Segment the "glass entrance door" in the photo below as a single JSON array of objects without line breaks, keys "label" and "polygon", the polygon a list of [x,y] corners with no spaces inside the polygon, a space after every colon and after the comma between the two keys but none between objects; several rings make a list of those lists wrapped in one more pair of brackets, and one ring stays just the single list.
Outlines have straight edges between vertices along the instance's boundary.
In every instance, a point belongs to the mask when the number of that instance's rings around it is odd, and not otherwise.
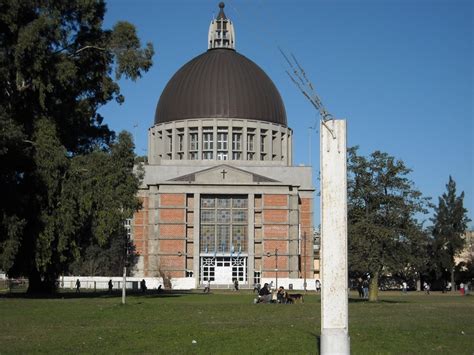
[{"label": "glass entrance door", "polygon": [[230,284],[233,282],[232,277],[232,267],[229,267],[219,266],[215,268],[215,283],[218,284]]},{"label": "glass entrance door", "polygon": [[219,257],[219,256],[214,257],[210,256],[203,256],[201,259],[201,265],[200,281],[202,282],[211,281],[216,284],[233,284],[234,280],[238,279],[239,283],[247,283],[247,257],[245,256],[236,257],[226,256]]}]

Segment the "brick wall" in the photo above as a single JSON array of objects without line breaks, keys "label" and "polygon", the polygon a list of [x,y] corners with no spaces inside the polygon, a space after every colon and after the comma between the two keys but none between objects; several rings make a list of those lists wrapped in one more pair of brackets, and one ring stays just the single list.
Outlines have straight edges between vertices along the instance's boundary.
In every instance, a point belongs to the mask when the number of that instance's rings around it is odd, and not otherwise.
[{"label": "brick wall", "polygon": [[182,209],[170,208],[172,209],[160,209],[159,214],[159,220],[161,223],[180,222],[184,222],[185,220],[185,211],[186,210]]},{"label": "brick wall", "polygon": [[289,226],[287,225],[278,225],[266,224],[264,227],[264,231],[265,239],[286,238],[287,240],[289,231]]},{"label": "brick wall", "polygon": [[136,250],[139,255],[143,256],[145,269],[147,269],[149,260],[148,253],[149,212],[148,208],[149,204],[149,199],[145,196],[139,196],[139,199],[142,204],[142,208],[134,214],[132,221],[132,230],[133,240]]},{"label": "brick wall", "polygon": [[170,272],[173,277],[185,277],[184,271],[186,266],[186,225],[186,194],[166,194],[160,194],[159,199],[158,224],[159,224],[159,265],[163,272]]},{"label": "brick wall", "polygon": [[[262,219],[262,231],[263,239],[262,258],[260,264],[264,271],[262,277],[275,277],[275,249],[278,249],[278,277],[288,277],[289,263],[289,244],[288,240],[289,236],[289,196],[285,194],[264,194],[262,197],[263,202]],[[267,256],[269,252],[270,256]]]},{"label": "brick wall", "polygon": [[184,207],[185,205],[185,201],[186,195],[184,194],[168,194],[164,193],[166,194],[160,194],[160,206],[180,206]]},{"label": "brick wall", "polygon": [[265,194],[263,197],[264,204],[265,208],[270,207],[287,207],[288,205],[288,195],[284,194]]},{"label": "brick wall", "polygon": [[263,212],[263,222],[264,224],[273,223],[288,223],[288,210],[269,210],[265,209]]}]

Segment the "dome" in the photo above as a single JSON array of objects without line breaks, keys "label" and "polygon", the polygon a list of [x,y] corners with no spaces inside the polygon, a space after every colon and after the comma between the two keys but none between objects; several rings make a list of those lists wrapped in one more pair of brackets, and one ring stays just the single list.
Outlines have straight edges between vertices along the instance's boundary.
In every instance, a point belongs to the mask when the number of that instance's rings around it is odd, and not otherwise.
[{"label": "dome", "polygon": [[176,72],[164,89],[157,105],[155,116],[155,124],[170,122],[178,120],[200,118],[234,118],[258,120],[287,126],[286,114],[282,99],[277,89],[271,80],[260,67],[244,56],[232,49],[214,48],[198,56],[187,63]]}]

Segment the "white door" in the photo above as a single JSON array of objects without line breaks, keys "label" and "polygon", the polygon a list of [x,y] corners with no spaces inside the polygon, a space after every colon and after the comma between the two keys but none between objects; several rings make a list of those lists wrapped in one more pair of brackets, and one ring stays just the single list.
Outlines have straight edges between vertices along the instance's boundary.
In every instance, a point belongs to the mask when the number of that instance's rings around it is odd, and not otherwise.
[{"label": "white door", "polygon": [[218,284],[231,284],[232,282],[232,267],[222,266],[216,266],[215,271],[215,283]]}]

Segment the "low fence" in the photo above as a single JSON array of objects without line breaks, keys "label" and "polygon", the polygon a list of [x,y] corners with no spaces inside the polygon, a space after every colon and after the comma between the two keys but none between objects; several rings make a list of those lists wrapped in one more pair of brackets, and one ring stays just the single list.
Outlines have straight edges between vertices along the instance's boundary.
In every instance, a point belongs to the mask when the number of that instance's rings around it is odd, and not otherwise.
[{"label": "low fence", "polygon": [[28,287],[28,281],[27,279],[19,278],[14,279],[2,278],[4,279],[0,279],[0,291],[11,291],[9,292],[16,290],[26,290]]}]

